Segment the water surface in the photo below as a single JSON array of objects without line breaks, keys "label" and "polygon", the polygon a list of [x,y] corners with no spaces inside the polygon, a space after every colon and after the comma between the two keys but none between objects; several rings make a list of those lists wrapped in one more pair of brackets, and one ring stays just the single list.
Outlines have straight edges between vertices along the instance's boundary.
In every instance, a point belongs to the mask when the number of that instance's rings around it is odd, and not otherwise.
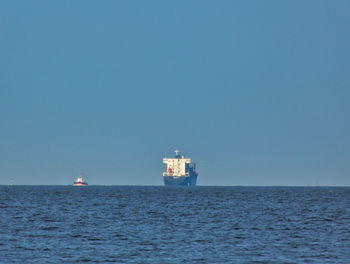
[{"label": "water surface", "polygon": [[350,188],[330,187],[184,187],[89,186],[85,187],[62,186],[0,186],[0,263],[198,263],[350,263]]}]

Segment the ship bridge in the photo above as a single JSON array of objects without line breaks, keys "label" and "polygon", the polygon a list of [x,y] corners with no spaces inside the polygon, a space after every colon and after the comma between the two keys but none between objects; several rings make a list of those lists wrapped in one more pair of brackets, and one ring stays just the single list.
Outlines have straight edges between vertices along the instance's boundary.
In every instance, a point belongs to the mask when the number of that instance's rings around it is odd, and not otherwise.
[{"label": "ship bridge", "polygon": [[171,176],[175,177],[186,176],[187,173],[188,175],[188,167],[189,169],[191,163],[191,159],[180,155],[179,150],[175,150],[175,157],[173,158],[163,158],[163,163],[167,164],[166,165],[166,170],[163,174],[163,176]]}]

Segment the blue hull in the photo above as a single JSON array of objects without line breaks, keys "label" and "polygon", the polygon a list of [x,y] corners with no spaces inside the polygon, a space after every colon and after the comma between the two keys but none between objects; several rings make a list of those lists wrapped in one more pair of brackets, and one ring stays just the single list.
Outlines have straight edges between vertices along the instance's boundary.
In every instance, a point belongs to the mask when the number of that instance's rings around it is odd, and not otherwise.
[{"label": "blue hull", "polygon": [[197,177],[195,174],[194,176],[188,177],[183,176],[179,177],[168,176],[164,176],[164,184],[168,186],[194,186],[196,185]]}]

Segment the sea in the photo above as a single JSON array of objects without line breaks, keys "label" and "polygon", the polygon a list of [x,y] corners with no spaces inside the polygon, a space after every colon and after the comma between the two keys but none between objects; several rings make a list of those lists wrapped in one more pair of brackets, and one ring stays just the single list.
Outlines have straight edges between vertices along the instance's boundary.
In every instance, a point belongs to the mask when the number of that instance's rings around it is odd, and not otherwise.
[{"label": "sea", "polygon": [[129,186],[0,186],[0,263],[161,263],[265,263],[269,264],[302,263],[350,263],[350,187],[203,187]]}]

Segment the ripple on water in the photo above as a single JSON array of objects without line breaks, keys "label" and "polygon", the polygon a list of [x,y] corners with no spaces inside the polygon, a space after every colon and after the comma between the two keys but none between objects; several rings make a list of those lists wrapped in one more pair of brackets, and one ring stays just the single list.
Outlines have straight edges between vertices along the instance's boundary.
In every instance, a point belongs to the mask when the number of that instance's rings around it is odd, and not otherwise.
[{"label": "ripple on water", "polygon": [[0,187],[0,259],[5,263],[24,263],[25,259],[40,263],[105,263],[109,262],[126,263],[296,263],[348,263],[350,243],[350,219],[349,214],[350,188],[312,188],[280,187],[276,188],[232,187],[204,187],[186,188],[148,187],[97,187],[79,188],[47,186],[15,186],[11,188]]}]

